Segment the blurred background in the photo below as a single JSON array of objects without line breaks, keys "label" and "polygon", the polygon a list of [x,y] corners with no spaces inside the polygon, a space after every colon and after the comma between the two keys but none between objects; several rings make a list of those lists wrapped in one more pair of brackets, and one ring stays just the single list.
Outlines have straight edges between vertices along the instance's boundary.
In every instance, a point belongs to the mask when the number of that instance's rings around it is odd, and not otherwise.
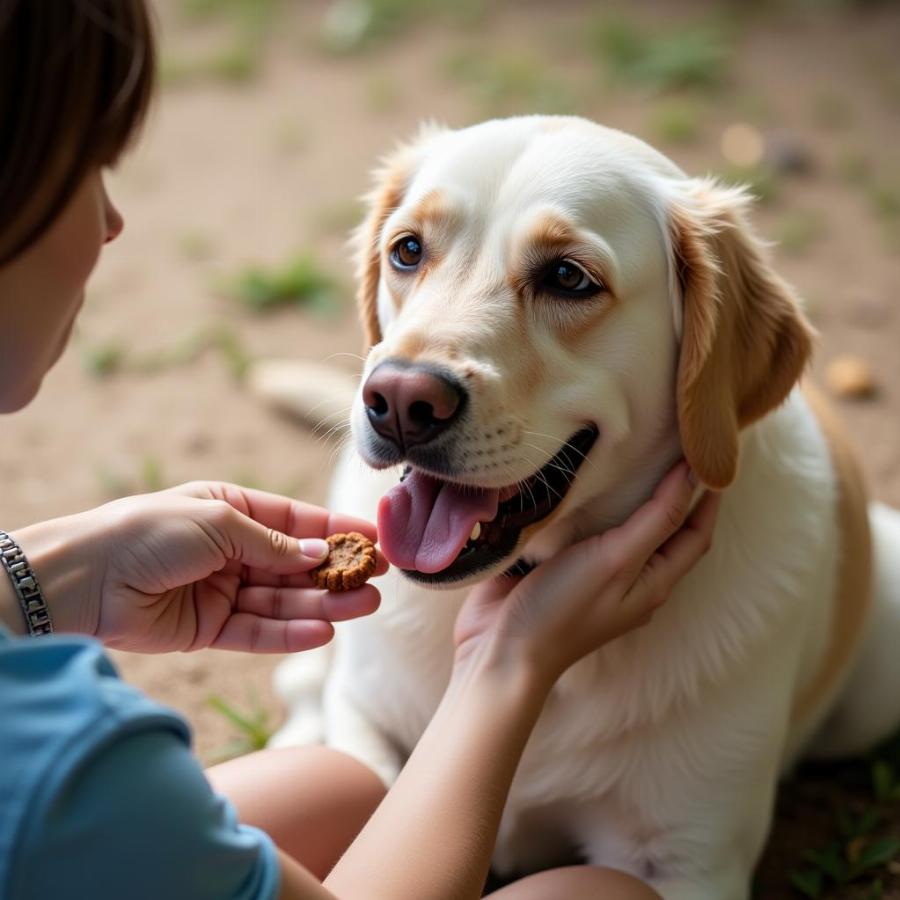
[{"label": "blurred background", "polygon": [[[900,4],[843,0],[711,3],[640,0],[618,3],[461,0],[155,0],[162,42],[158,101],[141,144],[112,176],[112,195],[127,219],[123,238],[106,250],[72,344],[30,410],[4,420],[0,473],[6,528],[80,509],[120,496],[198,478],[227,479],[323,503],[337,438],[314,434],[263,407],[245,388],[246,369],[256,359],[299,356],[357,370],[363,343],[353,308],[352,260],[345,245],[375,160],[427,118],[458,127],[494,116],[533,113],[579,114],[636,134],[668,154],[687,171],[749,184],[758,199],[753,223],[773,245],[779,270],[796,285],[821,336],[813,374],[828,387],[857,440],[875,497],[900,505]],[[758,897],[900,898],[900,753],[891,747],[849,767],[807,767],[781,792],[777,830],[759,876]],[[184,657],[117,657],[128,678],[189,716],[206,761],[260,745],[281,715],[268,683],[275,660],[206,652]]]}]

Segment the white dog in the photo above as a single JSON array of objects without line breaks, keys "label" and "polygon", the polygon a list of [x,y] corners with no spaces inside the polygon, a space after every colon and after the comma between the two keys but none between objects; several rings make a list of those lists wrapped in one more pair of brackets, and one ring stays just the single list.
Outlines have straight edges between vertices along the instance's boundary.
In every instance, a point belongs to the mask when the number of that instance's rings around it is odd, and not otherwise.
[{"label": "white dog", "polygon": [[[576,665],[560,680],[532,736],[509,796],[493,862],[498,871],[522,873],[581,857],[643,877],[668,900],[737,900],[748,896],[751,874],[768,832],[777,777],[802,752],[855,753],[885,736],[900,720],[900,513],[866,505],[854,460],[824,409],[797,386],[811,348],[810,330],[789,287],[774,272],[743,218],[748,199],[741,191],[687,177],[671,162],[634,137],[575,118],[528,117],[494,121],[458,131],[429,129],[386,161],[360,239],[360,301],[371,348],[351,415],[357,453],[346,456],[337,473],[334,506],[378,521],[382,547],[396,567],[379,584],[385,600],[378,614],[342,627],[325,689],[323,730],[326,741],[366,762],[389,783],[422,733],[446,685],[452,657],[452,626],[467,585],[517,564],[538,562],[567,544],[621,522],[644,500],[674,461],[684,454],[703,484],[725,492],[712,550],[679,586],[648,627],[624,636]],[[308,657],[283,669],[279,682],[295,711],[278,742],[293,742],[310,720],[308,670],[322,662]]]}]

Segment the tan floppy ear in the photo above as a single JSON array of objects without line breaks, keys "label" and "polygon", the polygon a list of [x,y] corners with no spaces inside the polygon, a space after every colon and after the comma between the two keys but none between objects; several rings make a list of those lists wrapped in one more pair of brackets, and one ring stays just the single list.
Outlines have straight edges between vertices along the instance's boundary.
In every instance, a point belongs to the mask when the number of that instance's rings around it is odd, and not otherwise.
[{"label": "tan floppy ear", "polygon": [[721,490],[733,481],[737,469],[739,431],[783,402],[801,375],[812,350],[813,330],[798,306],[793,290],[771,269],[763,244],[753,234],[744,215],[750,200],[744,190],[724,187],[711,180],[694,182],[691,193],[671,210],[672,240],[683,300],[683,330],[677,377],[677,412],[684,455],[702,483]]},{"label": "tan floppy ear", "polygon": [[355,232],[352,241],[356,253],[358,290],[357,302],[366,342],[366,350],[380,342],[382,337],[378,314],[378,293],[381,273],[380,258],[380,241],[385,221],[401,204],[425,145],[429,139],[446,130],[430,123],[422,126],[412,142],[400,146],[391,154],[383,159],[374,173],[375,188],[364,198],[368,211],[366,218]]}]

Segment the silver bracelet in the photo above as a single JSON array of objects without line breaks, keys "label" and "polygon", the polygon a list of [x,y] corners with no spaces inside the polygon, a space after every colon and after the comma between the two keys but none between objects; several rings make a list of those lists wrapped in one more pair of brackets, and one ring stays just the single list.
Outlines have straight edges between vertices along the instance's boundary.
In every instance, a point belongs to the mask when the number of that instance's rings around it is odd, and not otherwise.
[{"label": "silver bracelet", "polygon": [[19,545],[6,533],[0,530],[0,563],[9,576],[18,599],[30,634],[34,636],[53,634],[53,627],[51,617],[36,576]]}]

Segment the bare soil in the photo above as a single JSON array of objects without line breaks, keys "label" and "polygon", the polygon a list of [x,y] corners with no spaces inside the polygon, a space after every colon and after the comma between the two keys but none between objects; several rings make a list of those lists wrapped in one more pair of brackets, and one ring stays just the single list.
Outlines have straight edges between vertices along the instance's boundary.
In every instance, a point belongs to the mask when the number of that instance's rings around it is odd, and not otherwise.
[{"label": "bare soil", "polygon": [[[117,494],[200,478],[236,480],[323,503],[335,442],[308,432],[255,403],[217,349],[167,359],[190,339],[222,327],[248,357],[305,357],[355,368],[362,341],[352,307],[352,263],[344,242],[375,159],[428,117],[459,126],[499,113],[570,110],[645,137],[693,174],[724,170],[721,134],[735,122],[750,123],[781,151],[800,158],[802,172],[775,175],[776,194],[753,216],[761,234],[784,242],[773,249],[781,272],[797,286],[821,335],[814,375],[840,354],[853,353],[869,363],[878,390],[871,400],[838,404],[856,440],[874,496],[900,507],[900,66],[900,7],[890,4],[761,5],[761,11],[740,13],[740,4],[638,2],[620,6],[619,14],[658,34],[713,23],[729,36],[722,82],[709,90],[668,90],[611,79],[584,39],[598,13],[585,1],[496,3],[472,24],[436,11],[354,53],[324,53],[317,40],[326,7],[322,1],[282,5],[277,26],[263,36],[264,53],[256,76],[230,82],[210,72],[166,84],[140,147],[112,177],[112,193],[127,217],[126,232],[103,256],[73,342],[30,409],[4,420],[0,459],[4,528],[97,505]],[[277,659],[203,652],[184,656],[148,657],[115,653],[125,677],[191,720],[200,756],[209,761],[234,735],[231,725],[208,704],[213,693],[245,708],[257,697],[276,724],[279,714],[269,678]],[[758,897],[776,899],[799,896],[788,887],[788,873],[802,864],[804,851],[833,839],[837,809],[871,804],[868,769],[858,764],[802,769],[781,791],[776,828],[760,872]],[[323,313],[289,307],[260,315],[225,297],[221,286],[247,263],[278,265],[306,249],[340,282],[339,300]],[[190,21],[177,0],[158,0],[165,58],[194,61],[231,40],[232,25]],[[884,895],[843,887],[822,897],[900,896],[895,864],[878,870]],[[689,106],[687,137],[660,119],[680,106]],[[900,815],[894,805],[879,833],[900,835]],[[487,74],[471,60],[495,60]]]}]

